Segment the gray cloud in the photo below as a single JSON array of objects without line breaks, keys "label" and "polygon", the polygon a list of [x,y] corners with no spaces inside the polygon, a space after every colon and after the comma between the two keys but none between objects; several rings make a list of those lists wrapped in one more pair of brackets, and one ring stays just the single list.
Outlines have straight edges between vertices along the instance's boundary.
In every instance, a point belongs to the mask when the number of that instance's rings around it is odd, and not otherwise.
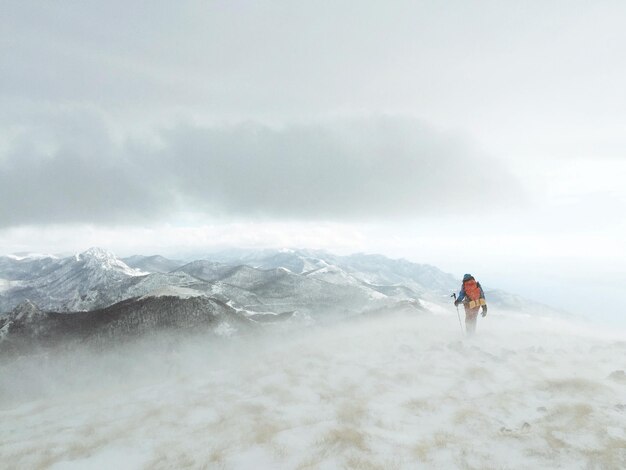
[{"label": "gray cloud", "polygon": [[520,186],[497,161],[480,154],[466,142],[456,136],[434,131],[415,120],[385,117],[336,121],[321,124],[297,125],[276,129],[254,123],[222,127],[198,127],[182,125],[159,132],[159,147],[129,141],[116,145],[109,136],[103,123],[91,115],[64,120],[47,136],[48,148],[37,148],[32,142],[46,140],[36,133],[25,133],[15,141],[0,163],[0,218],[3,226],[31,223],[104,222],[142,223],[149,220],[167,220],[184,211],[202,213],[209,217],[254,217],[274,219],[363,220],[432,214],[479,213],[509,204],[521,197]]},{"label": "gray cloud", "polygon": [[127,221],[132,217],[141,220],[152,219],[165,204],[165,200],[142,178],[135,162],[113,143],[102,122],[89,115],[81,114],[73,117],[58,116],[49,124],[41,122],[38,126],[22,132],[19,138],[14,139],[9,149],[0,159],[0,221],[3,226],[27,223],[104,222]]},{"label": "gray cloud", "polygon": [[317,2],[183,1],[178,2],[113,0],[106,2],[39,2],[5,1],[0,19],[0,95],[37,101],[94,103],[112,113],[153,113],[181,107],[218,117],[280,117],[340,109],[418,112],[468,127],[479,121],[494,127],[503,119],[541,128],[552,126],[555,118],[577,118],[594,128],[600,117],[621,123],[626,97],[622,91],[626,70],[620,60],[626,35],[622,20],[626,7],[622,1],[591,2],[584,0],[533,3],[450,0],[444,3],[403,0],[392,2],[360,1],[357,9],[352,1]]}]

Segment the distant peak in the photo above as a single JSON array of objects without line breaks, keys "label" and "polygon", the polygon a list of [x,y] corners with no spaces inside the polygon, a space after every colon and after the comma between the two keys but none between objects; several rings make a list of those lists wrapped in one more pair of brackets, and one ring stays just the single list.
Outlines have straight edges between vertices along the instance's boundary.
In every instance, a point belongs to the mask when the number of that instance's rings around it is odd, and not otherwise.
[{"label": "distant peak", "polygon": [[111,270],[118,271],[130,276],[137,276],[146,274],[139,270],[131,268],[113,253],[105,249],[98,247],[92,247],[85,251],[76,255],[75,257],[76,261],[83,261],[88,266],[100,268],[107,270]]},{"label": "distant peak", "polygon": [[116,258],[115,254],[105,249],[98,247],[92,247],[87,250],[79,254],[80,256],[87,257],[102,259],[107,259]]}]

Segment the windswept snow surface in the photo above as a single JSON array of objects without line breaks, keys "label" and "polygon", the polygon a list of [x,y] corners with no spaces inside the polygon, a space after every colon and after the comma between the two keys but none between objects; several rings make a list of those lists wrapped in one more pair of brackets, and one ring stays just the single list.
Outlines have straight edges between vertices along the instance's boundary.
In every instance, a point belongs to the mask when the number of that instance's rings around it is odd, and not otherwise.
[{"label": "windswept snow surface", "polygon": [[153,339],[142,343],[121,347],[107,353],[39,356],[0,361],[0,452],[3,468],[127,468],[150,469],[181,468],[273,469],[322,468],[462,468],[491,469],[565,468],[626,468],[626,338],[618,333],[603,334],[555,320],[492,313],[485,319],[479,319],[478,336],[470,341],[461,337],[456,311],[434,315],[396,314],[355,319],[338,324],[208,341],[206,337]]}]

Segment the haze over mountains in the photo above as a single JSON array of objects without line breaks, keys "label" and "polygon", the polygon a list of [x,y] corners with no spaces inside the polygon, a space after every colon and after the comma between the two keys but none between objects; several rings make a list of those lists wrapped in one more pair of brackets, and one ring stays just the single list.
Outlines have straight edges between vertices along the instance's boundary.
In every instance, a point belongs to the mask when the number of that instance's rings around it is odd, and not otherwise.
[{"label": "haze over mountains", "polygon": [[[0,313],[0,336],[6,344],[52,344],[66,341],[126,337],[164,329],[191,329],[204,325],[222,335],[279,321],[304,322],[328,321],[356,315],[406,310],[418,313],[452,311],[449,294],[458,289],[459,279],[432,266],[390,259],[380,255],[359,254],[340,256],[321,251],[301,250],[225,251],[204,259],[187,262],[156,256],[135,255],[122,259],[101,248],[93,248],[66,258],[48,255],[0,257]],[[528,307],[534,312],[554,314],[558,312],[523,298],[486,287],[487,298],[494,309],[513,310]]]}]

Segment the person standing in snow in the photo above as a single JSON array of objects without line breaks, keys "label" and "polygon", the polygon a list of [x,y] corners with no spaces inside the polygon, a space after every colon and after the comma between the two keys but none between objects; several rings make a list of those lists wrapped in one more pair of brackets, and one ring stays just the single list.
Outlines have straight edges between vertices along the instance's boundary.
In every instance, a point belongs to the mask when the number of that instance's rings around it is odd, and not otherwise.
[{"label": "person standing in snow", "polygon": [[465,274],[463,278],[462,287],[454,303],[456,307],[462,302],[464,306],[466,316],[465,320],[466,328],[466,333],[469,335],[473,335],[476,329],[477,316],[480,309],[482,306],[482,317],[485,317],[487,313],[487,307],[484,292],[479,282],[478,283],[471,274]]}]

